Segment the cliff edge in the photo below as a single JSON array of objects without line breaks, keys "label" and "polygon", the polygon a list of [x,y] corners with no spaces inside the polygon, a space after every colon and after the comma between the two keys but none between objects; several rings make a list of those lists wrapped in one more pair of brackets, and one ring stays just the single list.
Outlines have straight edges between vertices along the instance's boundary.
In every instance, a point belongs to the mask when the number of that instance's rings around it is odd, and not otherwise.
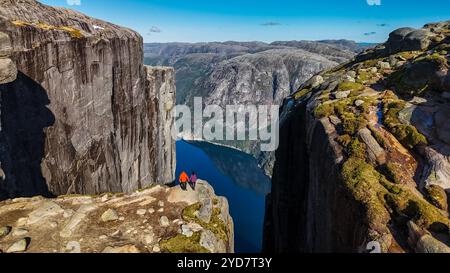
[{"label": "cliff edge", "polygon": [[72,10],[47,6],[33,0],[0,0],[0,83],[1,103],[0,161],[3,175],[0,187],[0,198],[41,195],[49,196],[74,193],[93,194],[104,192],[129,192],[155,184],[173,182],[175,167],[175,144],[170,135],[172,121],[171,110],[175,103],[175,82],[173,69],[160,67],[152,68],[143,65],[143,40],[139,34],[131,30],[89,17]]},{"label": "cliff edge", "polygon": [[272,193],[268,196],[265,230],[265,252],[366,252],[368,245],[379,245],[382,252],[450,252],[448,196],[450,189],[450,143],[448,121],[450,117],[450,76],[449,72],[450,22],[428,24],[421,29],[403,28],[392,32],[387,43],[363,52],[350,62],[314,76],[293,95],[286,99],[282,109],[280,147],[276,155]]},{"label": "cliff edge", "polygon": [[180,187],[155,186],[129,194],[114,194],[110,193],[96,196],[71,195],[58,197],[57,199],[46,199],[42,197],[24,198],[0,202],[0,252],[15,253],[23,252],[32,253],[193,253],[234,253],[234,239],[233,222],[230,216],[226,198],[216,196],[211,186],[205,181],[199,181],[196,190],[181,191]]}]

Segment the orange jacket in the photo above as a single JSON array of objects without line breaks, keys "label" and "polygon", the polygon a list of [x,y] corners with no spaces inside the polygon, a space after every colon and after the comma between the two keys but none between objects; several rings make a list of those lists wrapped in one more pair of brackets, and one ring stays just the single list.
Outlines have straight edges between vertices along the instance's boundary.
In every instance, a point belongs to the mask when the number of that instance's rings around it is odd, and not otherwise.
[{"label": "orange jacket", "polygon": [[179,178],[179,182],[181,183],[185,183],[189,182],[189,176],[184,172],[182,172]]}]

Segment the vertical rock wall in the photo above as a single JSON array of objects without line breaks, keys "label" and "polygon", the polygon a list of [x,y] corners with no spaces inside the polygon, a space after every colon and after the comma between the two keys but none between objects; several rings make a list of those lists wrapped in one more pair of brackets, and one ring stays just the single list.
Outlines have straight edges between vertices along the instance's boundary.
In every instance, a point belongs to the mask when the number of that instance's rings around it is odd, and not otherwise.
[{"label": "vertical rock wall", "polygon": [[170,138],[171,108],[175,99],[175,87],[172,69],[163,68],[144,68],[143,63],[143,38],[134,31],[91,18],[70,10],[49,7],[32,0],[2,0],[0,6],[0,30],[10,37],[13,51],[10,57],[16,65],[19,73],[15,81],[0,86],[2,102],[2,127],[0,147],[6,152],[0,155],[9,195],[60,194],[75,193],[128,192],[154,184],[172,182],[174,174],[175,144]]}]

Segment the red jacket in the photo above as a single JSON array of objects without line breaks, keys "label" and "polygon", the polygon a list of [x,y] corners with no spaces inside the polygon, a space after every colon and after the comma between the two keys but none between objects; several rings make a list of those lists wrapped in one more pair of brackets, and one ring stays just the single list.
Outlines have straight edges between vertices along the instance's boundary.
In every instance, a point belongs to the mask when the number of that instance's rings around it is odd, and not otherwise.
[{"label": "red jacket", "polygon": [[189,180],[189,176],[184,172],[182,172],[179,178],[179,182],[182,183],[187,183],[191,180]]}]

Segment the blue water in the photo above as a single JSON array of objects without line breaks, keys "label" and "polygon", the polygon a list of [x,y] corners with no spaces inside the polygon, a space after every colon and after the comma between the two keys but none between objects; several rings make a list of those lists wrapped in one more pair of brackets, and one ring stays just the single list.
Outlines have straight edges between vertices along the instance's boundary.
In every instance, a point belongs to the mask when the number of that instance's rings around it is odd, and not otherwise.
[{"label": "blue water", "polygon": [[202,148],[180,140],[177,144],[177,168],[176,172],[177,178],[182,171],[190,173],[194,171],[198,174],[199,178],[208,181],[214,188],[217,195],[224,196],[229,200],[230,212],[234,222],[235,232],[235,251],[238,253],[257,253],[261,251],[263,231],[263,225],[265,205],[265,195],[270,189],[270,180],[258,169],[260,173],[254,169],[257,167],[256,160],[246,154],[226,148],[210,144],[205,148]]}]

